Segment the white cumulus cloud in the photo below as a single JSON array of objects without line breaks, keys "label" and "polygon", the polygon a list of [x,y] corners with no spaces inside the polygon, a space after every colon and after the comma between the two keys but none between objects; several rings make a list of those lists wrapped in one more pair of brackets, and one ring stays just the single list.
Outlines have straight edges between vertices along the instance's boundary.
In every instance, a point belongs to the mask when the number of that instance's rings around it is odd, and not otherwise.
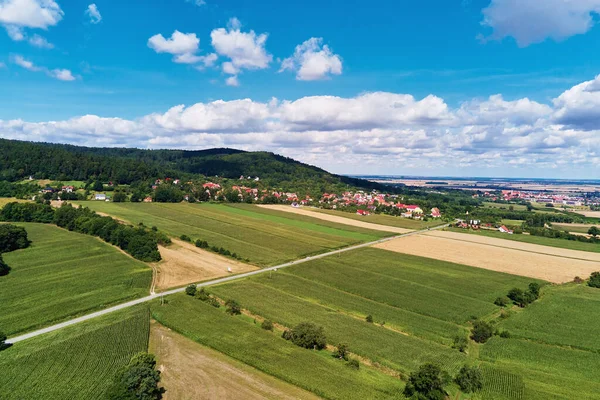
[{"label": "white cumulus cloud", "polygon": [[[241,32],[241,22],[236,18],[232,18],[229,22],[227,28],[220,28],[216,29],[211,32],[211,42],[217,54],[230,60],[221,65],[225,74],[236,75],[245,69],[250,70],[266,69],[274,57],[266,51],[265,47],[268,36],[266,33],[258,35],[252,30],[248,32]],[[237,76],[235,81],[237,84]]]},{"label": "white cumulus cloud", "polygon": [[148,41],[148,46],[158,53],[168,53],[173,55],[173,62],[183,64],[196,64],[196,68],[201,69],[213,66],[218,58],[217,54],[213,53],[205,55],[198,55],[200,41],[195,33],[185,33],[175,30],[169,39],[159,34],[152,36]]},{"label": "white cumulus cloud", "polygon": [[95,24],[99,24],[102,20],[102,16],[96,4],[94,3],[93,3],[89,5],[88,6],[85,13],[90,19],[90,23]]},{"label": "white cumulus cloud", "polygon": [[11,25],[20,27],[46,29],[57,24],[62,18],[64,14],[59,5],[53,0],[2,0],[0,3],[0,24],[7,25]]},{"label": "white cumulus cloud", "polygon": [[73,76],[71,71],[67,69],[55,69],[48,72],[49,76],[50,76],[62,81],[74,81],[76,78]]},{"label": "white cumulus cloud", "polygon": [[600,15],[600,0],[492,0],[489,6],[483,10],[484,19],[481,24],[494,30],[489,39],[500,40],[507,37],[513,37],[519,46],[524,47],[541,42],[549,38],[559,41],[580,34],[588,32],[594,26],[594,16]]},{"label": "white cumulus cloud", "polygon": [[339,55],[334,54],[328,46],[323,44],[323,38],[311,38],[296,47],[294,54],[290,57],[283,60],[281,66],[280,72],[287,70],[295,71],[297,80],[306,80],[308,81],[325,79],[331,75],[340,75],[342,72],[342,61]]}]

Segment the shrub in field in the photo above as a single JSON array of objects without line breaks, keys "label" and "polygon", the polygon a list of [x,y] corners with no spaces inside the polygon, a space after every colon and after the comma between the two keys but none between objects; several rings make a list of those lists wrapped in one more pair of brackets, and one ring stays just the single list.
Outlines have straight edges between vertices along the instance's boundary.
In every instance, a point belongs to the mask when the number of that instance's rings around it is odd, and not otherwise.
[{"label": "shrub in field", "polygon": [[600,288],[600,272],[593,272],[590,277],[588,282],[588,286],[596,288]]},{"label": "shrub in field", "polygon": [[576,276],[573,281],[573,282],[577,284],[581,284],[585,282],[585,280],[578,276]]},{"label": "shrub in field", "polygon": [[475,322],[471,332],[471,339],[478,343],[484,343],[492,337],[494,332],[492,326],[484,321],[479,320]]},{"label": "shrub in field", "polygon": [[220,308],[221,305],[217,299],[213,297],[210,297],[207,301],[210,305],[216,308]]},{"label": "shrub in field", "polygon": [[209,247],[208,243],[207,241],[203,241],[199,239],[195,242],[196,247],[205,249]]},{"label": "shrub in field", "polygon": [[596,236],[600,236],[600,228],[596,227],[597,226],[593,226],[588,230],[588,234],[595,238]]},{"label": "shrub in field", "polygon": [[200,300],[203,301],[207,301],[210,299],[210,295],[203,286],[202,288],[201,288],[195,292],[195,297]]},{"label": "shrub in field", "polygon": [[454,380],[456,384],[460,387],[461,391],[465,393],[473,393],[482,390],[483,386],[482,381],[483,377],[481,372],[478,368],[465,365],[460,370]]},{"label": "shrub in field", "polygon": [[226,312],[231,315],[240,315],[241,313],[241,307],[239,303],[235,300],[229,299],[225,304],[226,308]]},{"label": "shrub in field", "polygon": [[0,253],[6,252],[10,252],[15,250],[27,248],[32,243],[28,240],[27,233],[25,228],[9,224],[0,225]]},{"label": "shrub in field", "polygon": [[265,330],[272,331],[273,331],[274,327],[272,322],[269,320],[264,320],[261,325],[261,328]]},{"label": "shrub in field", "polygon": [[147,400],[162,399],[162,394],[166,391],[162,388],[159,388],[160,376],[160,371],[156,371],[156,361],[154,355],[144,353],[140,353],[132,357],[132,358],[127,366],[118,373],[112,386],[108,391],[107,398],[111,400],[130,400],[140,399]]},{"label": "shrub in field", "polygon": [[3,276],[8,275],[11,269],[4,261],[1,254],[0,255],[0,276]]},{"label": "shrub in field", "polygon": [[443,400],[446,398],[447,394],[444,388],[450,381],[448,374],[441,370],[439,366],[429,363],[420,366],[418,370],[411,373],[403,393],[407,398],[421,400]]},{"label": "shrub in field", "polygon": [[337,347],[335,352],[333,354],[334,357],[343,360],[348,360],[348,351],[349,353],[348,345],[343,343],[339,343]]},{"label": "shrub in field", "polygon": [[7,336],[2,332],[0,330],[0,352],[8,347],[10,347],[4,342],[7,340]]},{"label": "shrub in field", "polygon": [[190,237],[184,234],[183,233],[180,237],[180,240],[191,243],[191,241],[192,241]]},{"label": "shrub in field", "polygon": [[498,306],[503,307],[507,306],[510,302],[510,300],[509,298],[505,296],[502,296],[495,299],[494,304]]},{"label": "shrub in field", "polygon": [[500,332],[498,336],[502,338],[510,338],[511,336],[510,332],[506,330],[504,330]]},{"label": "shrub in field", "polygon": [[367,314],[366,321],[366,322],[371,323],[373,323],[373,316],[369,314],[368,316]]},{"label": "shrub in field", "polygon": [[353,369],[359,370],[358,369],[360,368],[360,364],[358,360],[354,359],[350,359],[347,364],[347,366]]},{"label": "shrub in field", "polygon": [[528,292],[531,293],[536,300],[539,298],[540,290],[540,286],[538,283],[534,282],[533,282],[528,285]]},{"label": "shrub in field", "polygon": [[298,325],[291,330],[287,330],[283,333],[282,337],[287,340],[291,341],[298,346],[303,348],[321,350],[326,347],[326,339],[323,327],[319,327],[312,323],[304,322]]},{"label": "shrub in field", "polygon": [[537,282],[533,282],[529,284],[527,292],[518,288],[514,288],[509,291],[507,297],[520,307],[526,307],[527,305],[532,303],[539,298],[540,286]]},{"label": "shrub in field", "polygon": [[186,294],[190,296],[194,296],[197,292],[197,286],[193,284],[192,284],[188,286],[187,286],[185,290]]},{"label": "shrub in field", "polygon": [[453,342],[453,348],[457,349],[461,352],[465,353],[468,347],[468,338],[461,334],[458,334],[454,337]]}]

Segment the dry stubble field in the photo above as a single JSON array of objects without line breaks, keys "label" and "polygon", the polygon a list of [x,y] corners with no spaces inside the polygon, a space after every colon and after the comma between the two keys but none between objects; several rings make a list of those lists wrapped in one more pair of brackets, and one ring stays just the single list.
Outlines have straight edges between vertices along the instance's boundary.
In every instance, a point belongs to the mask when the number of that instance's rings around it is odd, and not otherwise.
[{"label": "dry stubble field", "polygon": [[592,272],[600,269],[600,254],[562,249],[487,237],[464,234],[453,232],[440,231],[396,239],[388,242],[376,245],[377,248],[408,254],[415,255],[497,271],[540,279],[555,283],[565,283],[573,280],[575,276],[586,277]]},{"label": "dry stubble field", "polygon": [[[187,284],[217,278],[231,274],[235,274],[254,270],[258,269],[258,267],[240,262],[196,247],[192,244],[184,242],[180,240],[172,239],[172,244],[168,247],[158,246],[162,257],[162,261],[156,264],[157,269],[156,288],[160,290],[174,287],[183,286]],[[227,270],[231,267],[231,273]]]}]

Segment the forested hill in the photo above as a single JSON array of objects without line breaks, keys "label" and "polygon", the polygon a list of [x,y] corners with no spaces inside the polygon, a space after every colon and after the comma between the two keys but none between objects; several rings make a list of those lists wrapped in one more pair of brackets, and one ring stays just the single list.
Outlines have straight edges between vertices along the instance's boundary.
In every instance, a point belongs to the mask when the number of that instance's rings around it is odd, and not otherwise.
[{"label": "forested hill", "polygon": [[172,150],[147,150],[124,148],[93,148],[59,144],[37,143],[0,139],[0,180],[17,181],[33,176],[37,179],[65,180],[76,180],[85,181],[95,179],[123,184],[129,184],[167,177],[189,179],[202,175],[209,177],[238,178],[242,175],[257,177],[265,184],[285,190],[309,191],[328,191],[350,186],[368,189],[381,188],[381,185],[358,179],[334,175],[322,169],[268,152],[247,152],[231,149],[215,149],[196,151]]}]

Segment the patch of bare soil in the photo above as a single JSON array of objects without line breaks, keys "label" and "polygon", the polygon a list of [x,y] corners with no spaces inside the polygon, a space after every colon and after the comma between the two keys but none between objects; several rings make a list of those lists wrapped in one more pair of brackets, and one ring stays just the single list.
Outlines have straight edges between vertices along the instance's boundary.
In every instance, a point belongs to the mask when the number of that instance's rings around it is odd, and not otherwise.
[{"label": "patch of bare soil", "polygon": [[203,346],[153,321],[151,325],[150,344],[150,352],[156,355],[158,368],[161,372],[161,385],[167,390],[162,399],[166,400],[243,399],[253,400],[264,399],[319,399],[315,395],[259,371],[218,352]]},{"label": "patch of bare soil", "polygon": [[173,243],[168,247],[159,246],[160,253],[162,258],[161,262],[154,264],[157,272],[156,277],[156,289],[165,289],[216,278],[228,275],[250,271],[258,269],[258,267],[244,263],[204,250],[198,248],[194,245],[180,240],[172,239]]},{"label": "patch of bare soil", "polygon": [[[599,269],[598,261],[562,257],[558,255],[552,255],[552,251],[574,253],[570,250],[558,249],[493,238],[481,237],[474,237],[483,241],[477,242],[469,238],[475,235],[461,234],[460,240],[436,234],[453,232],[435,232],[430,234],[405,237],[379,244],[374,247],[401,253],[425,257],[481,268],[506,273],[540,279],[555,283],[563,283],[572,281],[575,276],[588,277],[590,273]],[[534,252],[530,246],[535,246],[535,250],[541,247],[542,252]],[[597,253],[588,253],[593,257],[598,257]],[[589,256],[587,252],[575,252],[580,253]],[[488,242],[482,239],[493,239]]]},{"label": "patch of bare soil", "polygon": [[379,231],[390,232],[401,234],[410,232],[413,230],[408,229],[383,225],[368,222],[358,221],[353,219],[322,213],[310,211],[309,209],[303,208],[295,208],[288,205],[258,205],[261,207],[281,211],[302,215],[331,222],[353,226],[368,229]]},{"label": "patch of bare soil", "polygon": [[600,211],[592,211],[578,210],[574,210],[575,213],[583,215],[587,217],[600,218]]}]

